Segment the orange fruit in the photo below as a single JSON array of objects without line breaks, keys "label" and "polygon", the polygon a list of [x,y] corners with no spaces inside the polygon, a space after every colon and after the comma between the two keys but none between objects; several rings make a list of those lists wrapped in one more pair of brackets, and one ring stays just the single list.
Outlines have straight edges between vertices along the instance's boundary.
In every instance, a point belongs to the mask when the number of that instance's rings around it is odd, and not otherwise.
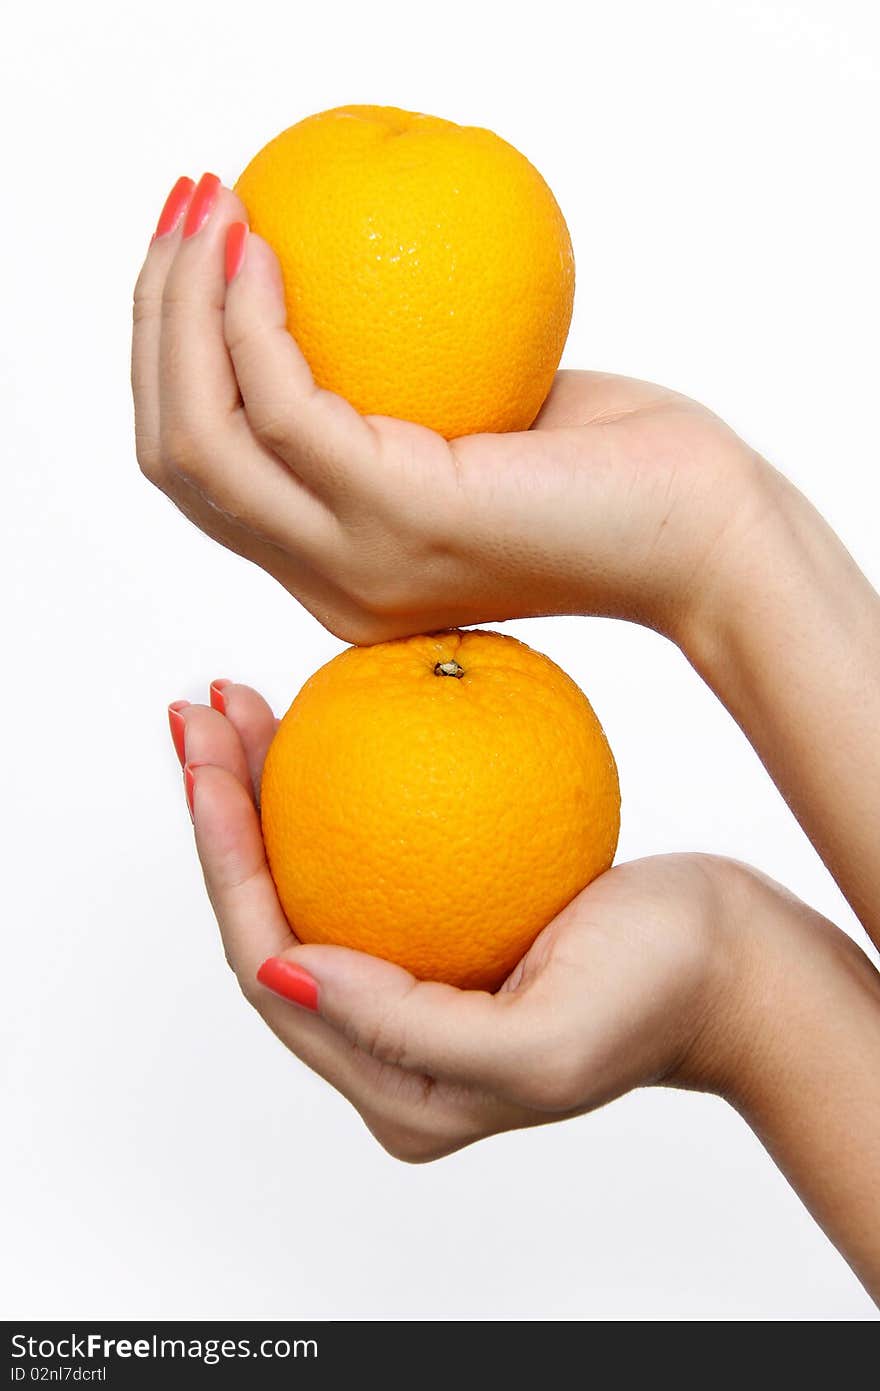
[{"label": "orange fruit", "polygon": [[487,631],[450,631],[346,649],[307,681],[280,724],[264,765],[261,794],[263,832],[270,866],[286,917],[301,941],[340,944],[397,962],[417,976],[471,988],[496,989],[544,926],[588,883],[611,865],[618,839],[620,796],[615,762],[597,717],[584,694],[552,661],[513,638]]},{"label": "orange fruit", "polygon": [[390,107],[348,105],[312,116],[282,132],[254,157],[235,184],[253,230],[271,244],[281,263],[290,326],[319,384],[344,396],[364,414],[390,415],[427,425],[448,438],[476,432],[526,429],[534,420],[551,386],[569,329],[574,291],[574,261],[567,225],[548,185],[524,156],[492,132]]}]

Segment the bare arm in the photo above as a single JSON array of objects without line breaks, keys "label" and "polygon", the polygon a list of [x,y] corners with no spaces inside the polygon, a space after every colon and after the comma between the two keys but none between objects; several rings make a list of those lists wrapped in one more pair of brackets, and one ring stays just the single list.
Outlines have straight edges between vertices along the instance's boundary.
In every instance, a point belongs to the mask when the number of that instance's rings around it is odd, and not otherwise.
[{"label": "bare arm", "polygon": [[755,903],[749,933],[752,957],[743,977],[744,992],[738,1035],[722,1063],[729,1071],[717,1087],[753,1129],[807,1207],[875,1299],[880,1303],[880,1085],[880,976],[860,948],[826,920],[761,876],[752,876],[749,891]]},{"label": "bare arm", "polygon": [[682,643],[687,655],[742,727],[876,945],[880,946],[880,906],[876,889],[880,875],[880,600],[837,537],[803,495],[766,465],[754,485],[762,495],[739,533],[733,524],[725,539],[725,557],[703,603],[697,606]]}]

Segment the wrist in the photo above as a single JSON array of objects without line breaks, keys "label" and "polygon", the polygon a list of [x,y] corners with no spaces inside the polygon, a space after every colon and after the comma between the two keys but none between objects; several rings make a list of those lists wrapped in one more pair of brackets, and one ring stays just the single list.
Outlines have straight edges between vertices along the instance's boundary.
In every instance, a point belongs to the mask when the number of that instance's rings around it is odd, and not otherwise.
[{"label": "wrist", "polygon": [[718,1094],[751,1120],[772,1105],[776,1093],[793,1085],[796,1072],[800,1087],[823,1047],[815,1041],[822,1028],[835,1029],[835,1012],[847,1008],[847,995],[872,999],[880,1029],[880,977],[860,949],[841,931],[761,873],[737,861],[704,856],[711,890],[702,907],[705,941],[703,984],[694,1011],[688,1045],[669,1082]]},{"label": "wrist", "polygon": [[712,542],[691,569],[679,603],[675,605],[667,633],[700,671],[713,667],[725,653],[734,635],[760,611],[791,551],[799,524],[804,525],[803,509],[817,515],[796,488],[759,454],[745,446],[725,466],[725,486],[719,488],[723,520],[719,520]]},{"label": "wrist", "polygon": [[880,976],[862,949],[832,923],[758,872],[733,863],[740,878],[737,898],[731,897],[725,933],[729,940],[728,955],[736,964],[724,975],[724,996],[718,1007],[718,1043],[708,1070],[711,1088],[736,1108],[765,1139],[786,1113],[796,1116],[800,1109],[819,1102],[824,1089],[852,1073],[848,1052],[880,1055]]},{"label": "wrist", "polygon": [[687,1044],[673,1071],[665,1079],[672,1085],[714,1093],[735,1105],[754,1069],[752,1057],[773,1017],[768,1005],[774,997],[777,955],[770,949],[763,877],[738,861],[712,856],[702,856],[707,892],[700,905],[703,966],[701,985],[689,1020]]},{"label": "wrist", "polygon": [[[675,642],[691,660],[710,648],[733,609],[747,605],[749,595],[766,583],[765,565],[770,554],[772,530],[787,534],[783,520],[798,493],[769,463],[730,432],[719,440],[713,428],[709,438],[691,446],[692,457],[680,465],[661,458],[651,470],[590,466],[574,472],[582,493],[553,532],[566,557],[564,571],[572,577],[572,592],[563,595],[560,610],[626,618],[657,630]],[[601,536],[594,535],[596,517],[602,517]]]},{"label": "wrist", "polygon": [[875,649],[878,630],[876,596],[837,536],[805,496],[793,484],[758,455],[751,455],[730,498],[730,518],[700,573],[672,636],[692,663],[725,700],[729,689],[734,694],[750,664],[762,669],[764,656],[777,658],[800,632],[846,631],[850,643],[865,642],[868,651]]}]

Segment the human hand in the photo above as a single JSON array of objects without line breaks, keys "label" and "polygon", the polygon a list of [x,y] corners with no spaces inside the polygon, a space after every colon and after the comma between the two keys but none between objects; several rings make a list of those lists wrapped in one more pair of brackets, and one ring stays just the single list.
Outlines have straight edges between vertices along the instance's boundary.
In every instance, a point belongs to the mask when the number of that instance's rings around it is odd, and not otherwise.
[{"label": "human hand", "polygon": [[317,387],[287,327],[280,268],[268,244],[248,234],[239,257],[233,231],[230,285],[223,274],[227,233],[247,216],[237,197],[206,175],[184,213],[191,188],[177,192],[178,222],[152,242],[136,288],[132,372],[140,466],[199,527],[270,572],[338,637],[361,643],[435,629],[538,614],[591,613],[628,617],[678,636],[723,569],[725,555],[765,509],[769,469],[718,418],[685,397],[650,384],[593,372],[561,372],[532,430],[446,441],[424,427],[383,417],[362,418],[345,400]]},{"label": "human hand", "polygon": [[197,847],[227,956],[246,997],[287,1047],[347,1097],[389,1153],[412,1163],[436,1159],[490,1135],[588,1112],[637,1086],[666,1085],[716,1092],[738,1108],[869,1290],[880,1296],[880,1229],[875,1216],[880,1153],[880,977],[857,946],[830,923],[768,879],[738,863],[703,855],[662,856],[617,866],[592,883],[546,928],[495,996],[418,980],[387,962],[339,947],[298,944],[281,910],[264,854],[254,790],[277,723],[265,702],[248,687],[215,682],[211,708],[183,703],[172,706],[172,728],[194,821]]},{"label": "human hand", "polygon": [[[286,1046],[348,1097],[386,1149],[408,1160],[435,1158],[497,1131],[538,1124],[594,1108],[634,1087],[654,1083],[723,1090],[738,1045],[753,939],[741,926],[753,917],[753,901],[773,893],[743,867],[702,855],[658,857],[615,868],[588,887],[547,927],[495,996],[416,980],[399,966],[343,948],[299,944],[282,914],[265,858],[254,791],[276,721],[263,699],[247,687],[225,683],[212,697],[226,712],[190,704],[174,711],[178,752],[185,759],[198,851],[230,964],[246,996]],[[261,983],[261,978],[308,1007],[299,1009]]]}]

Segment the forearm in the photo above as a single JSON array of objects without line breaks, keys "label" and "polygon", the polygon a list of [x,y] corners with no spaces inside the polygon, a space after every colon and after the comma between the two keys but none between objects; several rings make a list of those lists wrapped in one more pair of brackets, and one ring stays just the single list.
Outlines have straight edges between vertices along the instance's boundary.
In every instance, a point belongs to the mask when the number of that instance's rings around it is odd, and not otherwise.
[{"label": "forearm", "polygon": [[880,976],[857,946],[815,913],[804,923],[802,904],[780,916],[776,902],[762,924],[760,910],[754,924],[761,939],[741,1010],[739,1037],[729,1082],[721,1088],[754,1130],[808,1208],[872,1294],[880,1302]]},{"label": "forearm", "polygon": [[751,525],[738,536],[734,527],[713,588],[696,605],[682,642],[686,655],[738,721],[876,944],[880,944],[880,914],[875,893],[880,870],[880,737],[880,600],[836,536],[801,494],[769,468],[760,485],[766,491],[760,507],[751,509]]}]

